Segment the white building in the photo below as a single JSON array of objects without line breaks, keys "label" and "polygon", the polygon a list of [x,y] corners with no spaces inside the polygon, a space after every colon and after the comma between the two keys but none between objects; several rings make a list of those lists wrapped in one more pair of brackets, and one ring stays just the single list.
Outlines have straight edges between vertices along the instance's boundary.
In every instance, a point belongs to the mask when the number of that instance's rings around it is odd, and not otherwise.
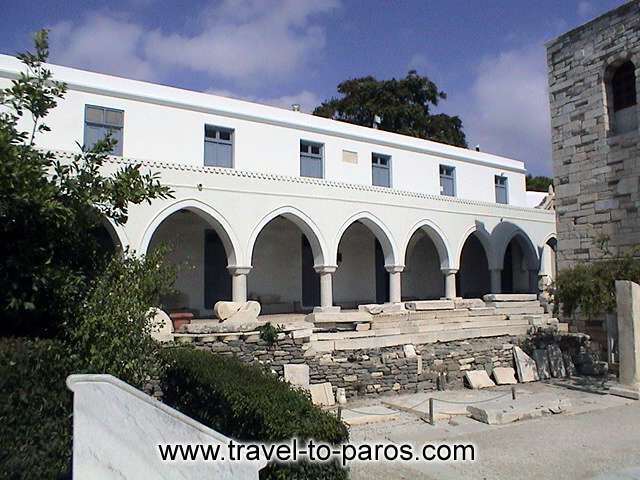
[{"label": "white building", "polygon": [[[39,146],[68,157],[78,151],[77,143],[90,143],[110,129],[119,141],[109,169],[132,161],[160,174],[162,183],[173,188],[175,198],[132,207],[127,224],[109,228],[117,244],[144,253],[162,243],[173,245],[173,260],[182,265],[176,285],[181,294],[167,300],[169,310],[187,308],[206,316],[218,299],[259,299],[265,312],[302,311],[316,306],[350,308],[362,303],[479,295],[490,292],[537,292],[538,275],[551,275],[555,227],[554,212],[528,207],[523,162],[249,102],[51,65],[55,80],[66,81],[69,91],[45,121],[53,131],[36,139]],[[0,87],[6,86],[22,67],[16,58],[0,55]]]}]

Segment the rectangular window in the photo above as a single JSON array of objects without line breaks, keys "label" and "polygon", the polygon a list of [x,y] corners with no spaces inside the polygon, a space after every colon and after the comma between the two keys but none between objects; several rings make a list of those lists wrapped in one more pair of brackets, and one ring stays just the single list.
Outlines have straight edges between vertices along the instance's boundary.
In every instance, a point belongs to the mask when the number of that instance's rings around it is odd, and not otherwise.
[{"label": "rectangular window", "polygon": [[323,152],[324,148],[323,144],[316,143],[300,140],[300,176],[306,177],[323,178]]},{"label": "rectangular window", "polygon": [[456,197],[455,178],[455,168],[450,166],[440,165],[440,191],[441,195]]},{"label": "rectangular window", "polygon": [[233,144],[234,130],[210,125],[205,125],[204,148],[204,166],[211,166],[233,168]]},{"label": "rectangular window", "polygon": [[372,155],[372,185],[391,188],[391,177],[390,172],[391,156],[374,153]]},{"label": "rectangular window", "polygon": [[85,112],[84,144],[85,148],[91,148],[100,140],[110,133],[112,138],[116,143],[113,147],[111,154],[115,155],[122,156],[123,152],[123,135],[124,111],[108,108],[89,105],[85,105]]},{"label": "rectangular window", "polygon": [[495,178],[495,189],[496,203],[507,204],[508,202],[508,184],[506,176],[496,175]]}]

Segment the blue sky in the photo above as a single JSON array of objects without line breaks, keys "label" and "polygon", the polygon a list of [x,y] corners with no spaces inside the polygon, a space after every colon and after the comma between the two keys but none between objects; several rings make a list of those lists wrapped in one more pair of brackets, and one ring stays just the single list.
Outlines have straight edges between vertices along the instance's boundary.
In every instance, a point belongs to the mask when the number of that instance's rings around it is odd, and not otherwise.
[{"label": "blue sky", "polygon": [[623,0],[404,0],[199,0],[176,2],[153,0],[73,1],[46,1],[4,0],[0,25],[0,52],[12,54],[30,47],[30,32],[43,26],[51,29],[51,62],[282,106],[299,103],[306,112],[335,93],[336,85],[344,79],[370,74],[380,78],[400,77],[413,68],[430,77],[450,96],[437,110],[461,116],[470,146],[480,145],[482,150],[523,160],[532,174],[551,174],[551,160],[544,42],[621,4]]}]

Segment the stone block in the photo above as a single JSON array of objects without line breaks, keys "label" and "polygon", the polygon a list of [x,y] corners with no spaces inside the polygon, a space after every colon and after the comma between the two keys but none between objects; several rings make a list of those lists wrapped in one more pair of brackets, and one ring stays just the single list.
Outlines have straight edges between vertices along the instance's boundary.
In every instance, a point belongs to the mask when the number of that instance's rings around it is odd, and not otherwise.
[{"label": "stone block", "polygon": [[518,374],[518,377],[521,382],[530,382],[539,380],[538,372],[535,361],[530,357],[518,346],[513,346],[513,352],[514,362],[516,366],[516,370]]},{"label": "stone block", "polygon": [[218,301],[214,306],[214,312],[215,316],[221,320],[225,320],[240,310],[244,303],[236,302],[222,301]]},{"label": "stone block", "polygon": [[495,386],[495,384],[489,377],[485,370],[469,370],[465,372],[464,377],[466,380],[469,387],[473,389],[479,389],[491,387]]},{"label": "stone block", "polygon": [[152,308],[149,314],[152,316],[152,328],[151,335],[154,340],[161,342],[168,342],[173,341],[173,323],[169,316],[163,310],[156,308]]},{"label": "stone block", "polygon": [[356,323],[355,330],[358,331],[367,331],[371,329],[371,324],[369,323],[358,323],[357,325]]},{"label": "stone block", "polygon": [[406,302],[405,305],[406,309],[414,311],[446,310],[452,310],[455,308],[453,300],[427,300],[423,301],[418,301]]},{"label": "stone block", "polygon": [[520,308],[535,307],[540,307],[540,302],[536,300],[532,301],[506,301],[486,302],[486,306],[496,308],[498,313],[500,312],[500,309],[509,308],[516,309]]},{"label": "stone block", "polygon": [[469,309],[470,308],[482,308],[486,306],[483,300],[478,298],[467,299],[463,298],[457,298],[453,300],[454,304],[454,308],[458,309],[465,308]]},{"label": "stone block", "polygon": [[358,306],[358,311],[368,313],[372,315],[378,315],[384,313],[398,313],[404,311],[404,304],[400,303],[387,303],[383,304],[363,304]]},{"label": "stone block", "polygon": [[336,400],[339,405],[343,405],[347,403],[346,394],[346,389],[344,388],[337,388],[336,393]]},{"label": "stone block", "polygon": [[331,406],[335,405],[335,400],[333,392],[332,385],[330,382],[326,382],[318,384],[313,384],[309,386],[309,391],[311,395],[312,402],[316,405],[325,406]]},{"label": "stone block", "polygon": [[576,368],[574,363],[570,354],[565,352],[564,354],[563,352],[563,359],[565,366],[566,375],[569,377],[576,375]]},{"label": "stone block", "polygon": [[415,348],[412,344],[408,344],[403,346],[404,353],[406,358],[415,358],[417,355]]},{"label": "stone block", "polygon": [[305,364],[284,364],[284,379],[293,385],[307,389],[308,389],[309,385],[309,366]]},{"label": "stone block", "polygon": [[469,405],[467,409],[473,419],[491,425],[498,425],[536,418],[546,415],[562,413],[568,411],[571,406],[570,400],[550,395],[539,394],[527,399],[514,401],[510,400],[491,404]]},{"label": "stone block", "polygon": [[537,300],[537,294],[488,294],[483,296],[484,302],[503,302],[507,301],[511,302],[530,301]]},{"label": "stone block", "polygon": [[492,374],[496,384],[501,385],[518,384],[517,380],[515,376],[515,370],[510,367],[493,367]]},{"label": "stone block", "polygon": [[533,358],[535,361],[537,367],[538,375],[540,380],[547,380],[551,378],[551,371],[549,357],[547,349],[535,349],[533,353]]},{"label": "stone block", "polygon": [[567,376],[567,374],[564,363],[562,352],[557,344],[551,344],[547,346],[547,351],[549,360],[550,368],[551,375],[556,378],[563,378]]}]

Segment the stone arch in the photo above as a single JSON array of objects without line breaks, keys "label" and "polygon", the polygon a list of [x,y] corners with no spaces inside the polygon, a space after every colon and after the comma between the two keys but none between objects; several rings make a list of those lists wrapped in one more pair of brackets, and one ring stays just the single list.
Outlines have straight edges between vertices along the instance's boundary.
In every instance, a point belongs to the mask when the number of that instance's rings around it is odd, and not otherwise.
[{"label": "stone arch", "polygon": [[403,244],[403,252],[402,259],[406,264],[406,257],[408,253],[408,246],[414,234],[420,230],[424,231],[434,244],[438,253],[441,269],[448,269],[452,263],[452,255],[448,239],[444,233],[436,224],[429,220],[421,220],[412,226]]},{"label": "stone arch", "polygon": [[[638,130],[638,108],[637,97],[640,84],[638,69],[639,60],[636,56],[626,52],[609,59],[605,65],[603,75],[603,85],[606,114],[605,118],[607,131],[614,135]],[[628,88],[624,88],[624,84],[628,84]]]},{"label": "stone arch", "polygon": [[539,253],[528,235],[518,226],[510,222],[501,222],[494,230],[492,234],[496,254],[495,263],[495,267],[499,269],[503,268],[504,257],[507,247],[512,240],[516,239],[526,256],[529,269],[533,270],[539,268]]},{"label": "stone arch", "polygon": [[308,240],[312,250],[314,258],[314,262],[316,266],[324,265],[329,256],[327,250],[326,243],[319,228],[311,218],[297,208],[290,206],[284,206],[272,211],[263,217],[254,228],[249,239],[247,247],[247,257],[252,261],[254,247],[260,232],[273,220],[278,217],[283,217],[292,222],[301,230]]},{"label": "stone arch", "polygon": [[463,249],[468,239],[474,234],[479,240],[485,252],[488,263],[489,269],[494,269],[496,264],[494,256],[494,249],[491,236],[482,223],[476,222],[473,226],[469,227],[462,236],[457,248],[455,258],[454,256],[455,264],[452,268],[459,269]]},{"label": "stone arch", "polygon": [[334,241],[334,248],[332,258],[337,265],[337,255],[340,242],[346,230],[355,222],[359,222],[366,226],[373,234],[381,245],[385,259],[385,265],[399,265],[400,258],[393,236],[387,226],[378,218],[369,212],[364,211],[355,214],[350,217],[343,223],[338,232]]},{"label": "stone arch", "polygon": [[213,208],[206,204],[196,199],[183,199],[172,204],[160,211],[151,221],[146,228],[139,246],[139,252],[143,254],[147,253],[153,235],[161,224],[165,220],[173,214],[182,210],[185,210],[195,214],[207,222],[219,237],[224,247],[227,257],[228,266],[242,265],[243,260],[242,251],[230,225],[223,215]]}]

